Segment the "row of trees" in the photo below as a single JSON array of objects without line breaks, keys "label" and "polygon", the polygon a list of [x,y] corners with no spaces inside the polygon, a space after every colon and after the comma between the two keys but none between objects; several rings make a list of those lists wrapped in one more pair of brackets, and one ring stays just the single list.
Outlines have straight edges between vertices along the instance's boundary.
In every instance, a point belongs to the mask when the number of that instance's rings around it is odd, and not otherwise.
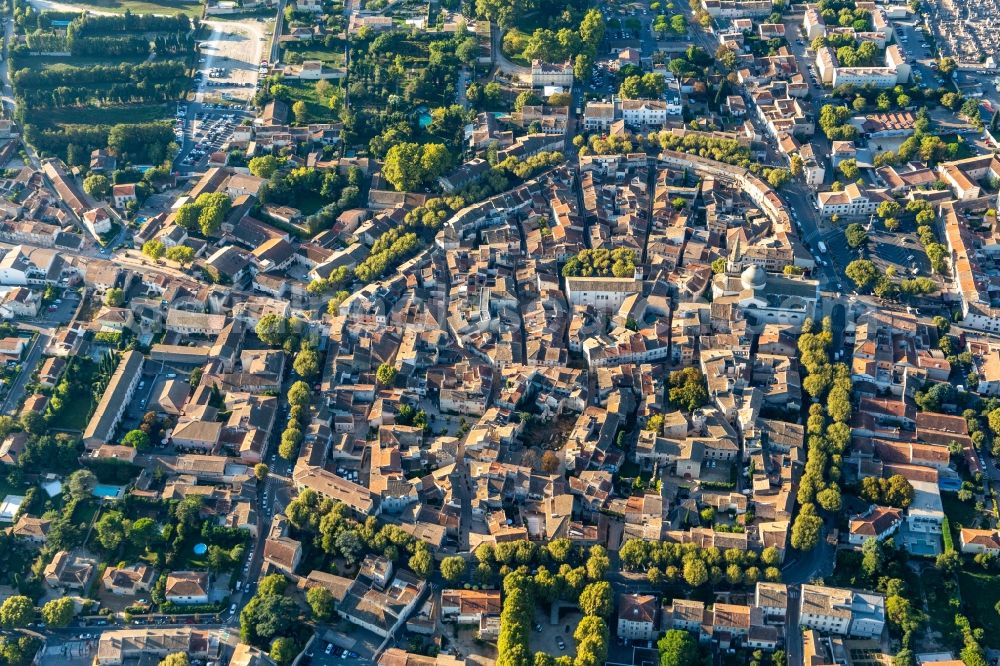
[{"label": "row of trees", "polygon": [[577,643],[575,659],[565,655],[557,658],[540,652],[532,656],[529,650],[529,637],[533,620],[536,595],[545,595],[539,587],[538,575],[533,579],[527,572],[525,567],[506,575],[503,582],[504,600],[501,616],[501,623],[497,646],[499,654],[497,666],[597,666],[604,663],[607,658],[609,631],[606,620],[613,608],[611,585],[606,581],[592,582],[577,593],[579,606],[584,615],[574,632],[574,639]]},{"label": "row of trees", "polygon": [[138,64],[123,63],[116,65],[90,65],[81,67],[62,65],[46,69],[28,68],[19,69],[13,76],[13,84],[16,92],[31,89],[46,88],[51,89],[63,86],[90,86],[112,82],[132,82],[136,83],[162,81],[185,78],[186,73],[184,63],[175,60],[145,62]]},{"label": "row of trees", "polygon": [[173,15],[139,14],[127,12],[116,15],[110,14],[104,15],[85,13],[72,20],[67,28],[67,34],[73,37],[87,37],[133,33],[188,33],[197,27],[198,22],[181,13]]},{"label": "row of trees", "polygon": [[723,550],[716,547],[702,548],[692,543],[679,544],[631,539],[622,544],[619,554],[623,567],[632,571],[646,571],[648,579],[654,584],[665,584],[684,583],[693,588],[708,584],[713,587],[724,582],[732,586],[753,585],[759,580],[780,580],[780,554],[774,547],[766,548],[759,554],[752,550],[741,550],[734,548]]},{"label": "row of trees", "polygon": [[[831,321],[824,317],[822,332],[812,333],[813,320],[805,321],[798,343],[801,365],[808,373],[801,385],[813,399],[806,425],[807,437],[807,461],[798,492],[799,512],[792,527],[791,544],[799,550],[810,550],[818,544],[823,522],[816,509],[816,504],[826,512],[838,512],[842,504],[840,484],[842,455],[851,438],[849,423],[852,414],[851,397],[852,383],[849,369],[843,363],[831,364],[829,356],[829,347],[832,342]],[[822,403],[825,396],[825,409]]]},{"label": "row of trees", "polygon": [[74,87],[62,86],[51,88],[39,88],[22,90],[17,95],[17,101],[32,110],[84,106],[91,106],[131,104],[152,104],[168,102],[177,98],[188,86],[187,79],[181,78],[158,83],[145,82],[137,83],[117,83],[96,87],[83,85]]},{"label": "row of trees", "polygon": [[[614,137],[598,137],[592,136],[589,148],[581,148],[581,155],[590,152],[597,154],[619,154],[642,150],[650,151],[663,150],[682,152],[748,169],[755,173],[761,173],[764,167],[759,163],[752,160],[749,148],[740,145],[736,140],[719,138],[695,132],[687,132],[682,136],[666,130],[642,135],[635,135],[632,140],[622,139],[616,141]],[[583,138],[574,137],[574,145],[582,145]]]},{"label": "row of trees", "polygon": [[[310,391],[309,385],[302,381],[297,381],[289,389],[287,396],[290,406],[288,420],[285,429],[282,434],[278,454],[287,460],[294,460],[303,437],[302,431],[307,423],[309,417]],[[318,359],[316,364],[318,370]]]}]

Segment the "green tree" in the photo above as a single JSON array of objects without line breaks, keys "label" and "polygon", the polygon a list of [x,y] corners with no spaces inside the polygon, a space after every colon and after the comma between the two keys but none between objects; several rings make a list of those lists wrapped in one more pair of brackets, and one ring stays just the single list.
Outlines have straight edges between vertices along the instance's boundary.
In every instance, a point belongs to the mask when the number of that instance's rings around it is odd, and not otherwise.
[{"label": "green tree", "polygon": [[613,593],[610,583],[606,581],[597,581],[587,585],[581,593],[579,597],[579,606],[585,615],[601,616],[600,617],[608,618],[613,608]]},{"label": "green tree", "polygon": [[868,234],[862,225],[857,223],[852,223],[845,229],[845,234],[849,247],[854,248],[862,247],[868,240]]},{"label": "green tree", "polygon": [[126,530],[126,524],[121,513],[116,511],[109,511],[101,516],[101,517],[94,525],[97,538],[104,549],[108,551],[115,551],[125,538]]},{"label": "green tree", "polygon": [[599,580],[604,577],[610,566],[610,560],[604,547],[597,545],[593,545],[590,550],[588,559],[586,563],[587,575],[590,580]]},{"label": "green tree", "polygon": [[457,555],[444,558],[440,564],[440,570],[443,578],[450,583],[454,584],[464,577],[466,570],[466,560],[462,557]]},{"label": "green tree", "polygon": [[293,368],[298,375],[306,380],[310,380],[316,376],[320,370],[319,365],[319,356],[317,352],[310,348],[303,348],[296,356],[293,364]]},{"label": "green tree", "polygon": [[898,202],[891,200],[887,200],[882,202],[881,202],[877,208],[877,213],[881,218],[898,217],[899,213],[901,212],[902,208]]},{"label": "green tree", "polygon": [[193,248],[183,245],[176,245],[166,249],[166,259],[179,263],[183,266],[190,264],[194,257],[194,252]]},{"label": "green tree", "polygon": [[857,180],[860,176],[860,169],[858,168],[856,159],[851,158],[842,161],[838,166],[838,168],[846,180],[851,181]]},{"label": "green tree", "polygon": [[151,443],[149,435],[145,432],[138,429],[129,431],[123,438],[122,443],[123,445],[132,447],[138,451],[143,451],[149,448]]},{"label": "green tree", "polygon": [[324,587],[316,586],[308,590],[306,598],[312,612],[313,618],[318,621],[325,622],[329,620],[333,617],[336,607],[336,601],[331,592]]},{"label": "green tree", "polygon": [[104,304],[110,307],[120,307],[124,305],[125,299],[124,293],[122,289],[116,287],[112,287],[106,291],[104,298]]},{"label": "green tree", "polygon": [[881,569],[884,563],[884,555],[881,544],[877,539],[873,538],[867,540],[862,547],[862,561],[861,566],[866,576],[870,579],[874,580],[877,574]]},{"label": "green tree", "polygon": [[809,504],[804,504],[801,509],[793,524],[791,536],[791,545],[799,551],[811,551],[819,542],[823,521],[815,512],[813,505]]},{"label": "green tree", "polygon": [[668,383],[669,387],[668,396],[671,402],[689,411],[693,411],[708,403],[708,395],[704,376],[700,370],[693,367],[671,372]]},{"label": "green tree", "polygon": [[258,596],[282,595],[287,587],[288,583],[288,579],[282,574],[277,573],[270,574],[261,579],[259,584],[258,591]]},{"label": "green tree", "polygon": [[413,191],[426,184],[433,182],[446,171],[450,164],[450,154],[443,144],[421,144],[402,142],[391,146],[386,154],[383,166],[383,177],[399,191]]},{"label": "green tree", "polygon": [[[270,648],[269,655],[279,666],[286,666],[292,662],[297,654],[297,650],[292,639],[285,637],[278,637],[273,640]],[[300,100],[297,104],[303,104]]]},{"label": "green tree", "polygon": [[7,598],[0,606],[0,623],[6,628],[24,628],[32,619],[35,612],[35,608],[32,601],[29,597],[21,595],[16,595]]},{"label": "green tree", "polygon": [[272,155],[265,155],[252,158],[247,165],[252,174],[258,177],[266,179],[270,179],[278,169],[281,163],[278,158]]},{"label": "green tree", "polygon": [[109,180],[106,176],[95,174],[84,179],[83,184],[84,191],[91,196],[100,199],[105,197],[111,192],[111,184]]},{"label": "green tree", "polygon": [[75,499],[82,499],[90,497],[94,488],[97,483],[97,477],[89,470],[83,468],[72,473],[67,481],[67,489],[70,496]]},{"label": "green tree", "polygon": [[696,641],[689,632],[677,629],[672,629],[667,631],[657,644],[660,657],[660,666],[697,666],[700,662],[698,647]]},{"label": "green tree", "polygon": [[692,587],[698,587],[708,581],[709,573],[704,561],[695,557],[691,557],[685,561],[683,568],[683,576],[686,583]]},{"label": "green tree", "polygon": [[157,239],[151,239],[143,244],[142,249],[142,253],[155,261],[163,257],[166,249],[163,243]]},{"label": "green tree", "polygon": [[426,546],[424,547],[417,547],[408,562],[409,567],[419,576],[426,579],[433,571],[433,556]]},{"label": "green tree", "polygon": [[258,481],[263,482],[267,477],[269,473],[269,468],[267,464],[263,463],[259,463],[254,466],[254,476]]},{"label": "green tree", "polygon": [[874,283],[879,276],[878,268],[870,261],[865,259],[859,259],[849,263],[845,269],[846,276],[853,281],[858,289],[865,289]]},{"label": "green tree", "polygon": [[395,367],[388,363],[382,363],[377,369],[376,374],[376,378],[379,383],[384,386],[389,386],[394,383],[397,372]]},{"label": "green tree", "polygon": [[258,338],[267,345],[274,347],[279,347],[283,344],[288,335],[288,320],[275,314],[269,313],[262,316],[255,328],[255,332]]},{"label": "green tree", "polygon": [[187,654],[183,652],[177,652],[166,655],[159,663],[159,666],[190,666],[190,662]]},{"label": "green tree", "polygon": [[131,544],[144,550],[154,543],[158,541],[160,535],[160,531],[156,523],[152,518],[146,517],[142,517],[132,522],[128,528],[128,538]]},{"label": "green tree", "polygon": [[75,608],[73,600],[68,597],[61,597],[47,602],[41,609],[41,616],[45,623],[50,627],[58,628],[67,626],[75,615]]},{"label": "green tree", "polygon": [[301,381],[296,381],[289,389],[287,396],[288,401],[291,406],[295,406],[306,407],[310,402],[310,398],[311,394],[309,385]]}]

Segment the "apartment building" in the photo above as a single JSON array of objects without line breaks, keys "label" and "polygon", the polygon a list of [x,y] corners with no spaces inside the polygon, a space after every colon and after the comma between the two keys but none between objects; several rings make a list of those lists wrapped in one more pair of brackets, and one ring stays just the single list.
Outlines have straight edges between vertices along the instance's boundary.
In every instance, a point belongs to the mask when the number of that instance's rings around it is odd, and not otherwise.
[{"label": "apartment building", "polygon": [[881,635],[885,626],[885,598],[879,594],[855,591],[847,589],[805,584],[801,586],[800,617],[800,626],[823,632],[866,638],[875,638]]}]

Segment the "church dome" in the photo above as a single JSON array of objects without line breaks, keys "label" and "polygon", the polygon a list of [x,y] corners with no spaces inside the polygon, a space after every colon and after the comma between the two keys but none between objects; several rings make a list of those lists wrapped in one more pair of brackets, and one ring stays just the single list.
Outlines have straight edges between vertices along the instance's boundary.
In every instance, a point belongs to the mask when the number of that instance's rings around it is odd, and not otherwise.
[{"label": "church dome", "polygon": [[744,288],[756,290],[764,287],[767,281],[767,276],[766,271],[757,265],[751,265],[744,270],[741,275],[741,282]]}]

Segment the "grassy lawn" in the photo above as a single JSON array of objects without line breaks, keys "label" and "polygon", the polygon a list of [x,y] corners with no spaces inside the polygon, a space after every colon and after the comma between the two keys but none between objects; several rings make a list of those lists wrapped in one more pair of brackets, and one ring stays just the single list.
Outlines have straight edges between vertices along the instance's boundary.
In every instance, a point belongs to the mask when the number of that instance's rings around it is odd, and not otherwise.
[{"label": "grassy lawn", "polygon": [[1000,574],[962,570],[958,576],[963,605],[968,609],[968,615],[974,624],[980,624],[984,627],[987,638],[987,644],[996,646],[996,638],[1000,633],[1000,616],[994,608],[1000,599]]},{"label": "grassy lawn", "polygon": [[291,46],[287,46],[283,48],[285,53],[297,53],[302,56],[303,60],[318,60],[333,66],[343,66],[345,63],[345,56],[342,48],[338,49],[300,48]]},{"label": "grassy lawn", "polygon": [[142,123],[169,119],[173,114],[174,104],[156,104],[154,105],[141,105],[53,109],[33,111],[32,116],[35,123],[45,126],[82,124],[87,125],[112,125],[122,123]]},{"label": "grassy lawn", "polygon": [[149,14],[172,15],[181,13],[194,17],[200,17],[202,7],[200,3],[194,2],[184,2],[175,0],[81,0],[76,5],[92,8],[96,11],[115,13],[123,13],[128,10],[135,14]]},{"label": "grassy lawn", "polygon": [[946,638],[955,633],[954,617],[957,610],[949,605],[949,596],[940,573],[932,565],[924,568],[920,575],[912,578],[912,582],[920,587],[925,604],[924,610],[928,615],[930,629]]},{"label": "grassy lawn", "polygon": [[100,505],[98,500],[94,499],[87,499],[79,502],[75,508],[73,515],[73,523],[77,525],[88,526],[94,518]]},{"label": "grassy lawn", "polygon": [[[20,59],[19,64],[32,69],[47,70],[59,65],[82,67],[94,65],[108,65],[108,58],[77,56],[28,56]],[[147,57],[123,55],[116,58],[116,62],[131,64],[138,64],[146,61]]]},{"label": "grassy lawn", "polygon": [[305,215],[309,215],[316,212],[331,201],[314,192],[302,193],[296,197],[295,206]]},{"label": "grassy lawn", "polygon": [[[969,527],[973,527],[978,525],[981,519],[981,515],[976,511],[974,502],[963,502],[959,501],[956,494],[948,492],[949,493],[941,493],[943,509],[948,518],[954,530],[958,530],[960,526]],[[956,544],[957,542],[957,532],[956,534]]]},{"label": "grassy lawn", "polygon": [[62,409],[57,416],[49,420],[49,427],[64,430],[82,430],[86,425],[93,402],[93,397],[90,388],[98,367],[91,361],[86,362],[78,361],[77,375],[79,379],[78,386],[85,387],[74,393],[70,392],[70,398],[64,401]]},{"label": "grassy lawn", "polygon": [[19,483],[11,483],[9,479],[5,476],[0,476],[0,500],[1,500],[8,495],[17,495],[24,496],[28,490],[29,486],[23,482]]},{"label": "grassy lawn", "polygon": [[315,83],[311,82],[304,83],[300,82],[286,82],[292,92],[292,96],[295,101],[301,100],[305,102],[309,112],[311,120],[318,122],[327,122],[336,120],[331,111],[323,102],[317,94],[315,87]]}]

